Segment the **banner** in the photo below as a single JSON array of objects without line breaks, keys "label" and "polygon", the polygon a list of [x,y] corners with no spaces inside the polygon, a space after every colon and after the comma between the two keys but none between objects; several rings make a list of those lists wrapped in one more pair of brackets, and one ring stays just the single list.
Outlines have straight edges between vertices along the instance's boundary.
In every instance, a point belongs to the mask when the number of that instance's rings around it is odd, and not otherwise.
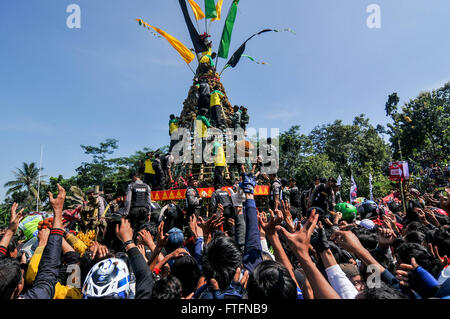
[{"label": "banner", "polygon": [[[181,200],[185,199],[186,193],[186,189],[179,189],[177,190],[155,191],[151,191],[151,197],[152,201],[164,201],[177,200]],[[254,196],[268,196],[270,191],[270,186],[262,185],[257,185],[254,190]],[[211,198],[213,193],[216,190],[212,187],[210,188],[198,188],[199,195],[205,192],[206,194],[205,198]],[[231,195],[230,190],[228,189],[232,187],[223,187],[222,190],[227,191]]]},{"label": "banner", "polygon": [[352,174],[351,179],[350,196],[350,202],[352,203],[356,201],[357,197],[357,186]]},{"label": "banner", "polygon": [[237,9],[239,2],[239,0],[233,0],[233,2],[230,9],[226,19],[225,25],[222,34],[218,55],[220,57],[226,59],[228,58],[229,51],[231,40],[232,33],[237,14]]}]

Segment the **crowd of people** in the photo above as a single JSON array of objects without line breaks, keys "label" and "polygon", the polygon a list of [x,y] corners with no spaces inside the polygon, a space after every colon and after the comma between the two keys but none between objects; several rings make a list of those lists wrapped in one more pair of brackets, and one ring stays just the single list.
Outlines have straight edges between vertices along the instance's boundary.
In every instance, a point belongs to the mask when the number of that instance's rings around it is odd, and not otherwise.
[{"label": "crowd of people", "polygon": [[273,174],[269,174],[270,190],[268,205],[259,204],[253,192],[262,175],[255,164],[249,172],[243,165],[240,180],[228,189],[217,188],[211,198],[198,191],[198,180],[190,176],[185,201],[172,201],[163,207],[151,201],[151,186],[144,182],[145,175],[136,170],[125,196],[113,199],[89,189],[86,202],[75,210],[65,210],[66,192],[59,184],[56,196],[49,192],[49,201],[54,211],[43,219],[27,216],[13,204],[8,227],[1,230],[0,249],[0,298],[39,299],[247,299],[253,300],[280,299],[450,299],[449,263],[450,243],[450,189],[434,194],[422,194],[414,188],[409,188],[403,204],[398,197],[387,202],[382,199],[344,202],[335,178],[317,178],[308,190],[300,190],[294,179],[284,180]]}]

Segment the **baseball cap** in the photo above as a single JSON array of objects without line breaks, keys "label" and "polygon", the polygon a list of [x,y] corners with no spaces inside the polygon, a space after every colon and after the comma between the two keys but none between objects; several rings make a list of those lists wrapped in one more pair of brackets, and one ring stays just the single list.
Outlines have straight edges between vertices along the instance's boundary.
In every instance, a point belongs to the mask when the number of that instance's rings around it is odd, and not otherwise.
[{"label": "baseball cap", "polygon": [[174,250],[183,246],[184,240],[184,235],[183,231],[178,228],[175,227],[168,231],[168,240],[167,245]]}]

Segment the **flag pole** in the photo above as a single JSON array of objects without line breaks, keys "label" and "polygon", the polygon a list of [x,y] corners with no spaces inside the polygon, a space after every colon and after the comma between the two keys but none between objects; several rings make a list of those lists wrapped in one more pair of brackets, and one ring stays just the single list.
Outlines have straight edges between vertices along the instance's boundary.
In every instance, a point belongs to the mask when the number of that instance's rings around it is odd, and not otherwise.
[{"label": "flag pole", "polygon": [[197,74],[195,72],[190,65],[191,64],[187,64],[187,65],[194,75]]},{"label": "flag pole", "polygon": [[40,185],[41,174],[42,162],[43,150],[43,146],[41,143],[41,146],[40,163],[38,174],[38,185],[37,190],[36,207],[36,212],[39,212],[39,203]]}]

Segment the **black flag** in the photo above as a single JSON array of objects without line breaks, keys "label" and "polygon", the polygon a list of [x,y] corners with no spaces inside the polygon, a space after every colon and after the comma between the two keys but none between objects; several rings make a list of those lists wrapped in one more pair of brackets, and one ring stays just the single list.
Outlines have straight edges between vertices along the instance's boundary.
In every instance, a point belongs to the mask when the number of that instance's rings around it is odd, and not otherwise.
[{"label": "black flag", "polygon": [[195,52],[198,53],[208,51],[208,49],[206,45],[195,28],[189,15],[186,3],[186,0],[179,0],[180,5],[187,25],[190,36],[194,46]]},{"label": "black flag", "polygon": [[247,42],[257,35],[259,35],[266,32],[275,31],[272,29],[265,29],[253,35],[244,42],[232,56],[226,65],[228,65],[234,68],[239,62],[241,58],[243,53],[245,52],[246,44]]}]

